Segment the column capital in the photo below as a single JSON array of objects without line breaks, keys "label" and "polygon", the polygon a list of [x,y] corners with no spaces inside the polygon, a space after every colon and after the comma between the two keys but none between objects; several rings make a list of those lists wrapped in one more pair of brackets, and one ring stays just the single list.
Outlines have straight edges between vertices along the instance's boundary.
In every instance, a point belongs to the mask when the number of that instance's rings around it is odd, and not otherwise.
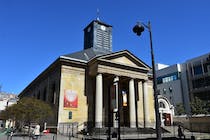
[{"label": "column capital", "polygon": [[115,76],[115,77],[113,81],[114,83],[119,82],[119,76]]},{"label": "column capital", "polygon": [[150,81],[147,79],[143,79],[142,82],[144,83]]},{"label": "column capital", "polygon": [[150,80],[148,78],[142,79],[130,77],[128,78],[133,79],[137,81],[138,82],[143,82],[141,83],[145,82],[148,82]]},{"label": "column capital", "polygon": [[129,81],[134,81],[135,79],[134,78],[130,78]]},{"label": "column capital", "polygon": [[103,73],[96,73],[96,76],[101,75],[103,75]]}]

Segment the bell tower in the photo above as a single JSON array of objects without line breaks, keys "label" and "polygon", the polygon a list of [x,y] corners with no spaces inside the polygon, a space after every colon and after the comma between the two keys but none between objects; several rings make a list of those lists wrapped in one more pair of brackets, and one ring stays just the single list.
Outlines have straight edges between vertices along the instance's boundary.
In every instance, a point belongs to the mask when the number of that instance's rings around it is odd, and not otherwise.
[{"label": "bell tower", "polygon": [[97,19],[98,20],[93,20],[84,30],[84,49],[94,48],[92,49],[99,51],[103,51],[112,52],[112,26],[102,22]]}]

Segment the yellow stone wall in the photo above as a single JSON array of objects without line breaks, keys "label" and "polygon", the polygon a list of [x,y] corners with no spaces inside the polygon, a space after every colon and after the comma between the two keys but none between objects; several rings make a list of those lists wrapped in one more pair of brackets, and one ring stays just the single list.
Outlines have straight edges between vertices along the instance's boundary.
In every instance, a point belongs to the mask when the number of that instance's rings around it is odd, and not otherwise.
[{"label": "yellow stone wall", "polygon": [[144,107],[143,102],[143,93],[142,82],[138,82],[138,88],[139,96],[139,100],[137,102],[137,107],[138,111],[137,109],[138,115],[138,123],[139,127],[143,127],[144,125],[144,112],[143,105]]},{"label": "yellow stone wall", "polygon": [[[138,125],[139,127],[143,127],[144,125],[144,107],[143,90],[142,83],[141,81],[139,82],[138,83],[139,100],[137,102],[137,108],[138,110],[137,109],[138,115]],[[152,81],[149,81],[148,84],[148,98],[147,103],[148,101],[149,109],[148,107],[149,111],[148,113],[149,115],[149,122],[150,124],[148,125],[153,126],[155,123],[155,116],[154,101],[153,90],[153,86]]]},{"label": "yellow stone wall", "polygon": [[149,99],[148,97],[149,100],[149,104],[148,102],[149,108],[149,114],[150,116],[149,117],[150,123],[154,123],[155,119],[155,115],[154,100],[153,90],[153,86],[152,82],[149,82],[148,85],[148,93]]},{"label": "yellow stone wall", "polygon": [[[60,100],[59,113],[58,123],[59,123],[78,122],[79,124],[87,121],[87,116],[88,110],[87,101],[84,91],[85,93],[85,69],[72,67],[68,66],[62,66],[61,71],[61,82],[60,95],[59,102]],[[66,91],[70,91],[70,93],[72,93],[76,94],[77,98],[77,106],[69,107],[64,107],[64,98]],[[70,110],[72,113],[72,119],[69,119],[69,114]]]}]

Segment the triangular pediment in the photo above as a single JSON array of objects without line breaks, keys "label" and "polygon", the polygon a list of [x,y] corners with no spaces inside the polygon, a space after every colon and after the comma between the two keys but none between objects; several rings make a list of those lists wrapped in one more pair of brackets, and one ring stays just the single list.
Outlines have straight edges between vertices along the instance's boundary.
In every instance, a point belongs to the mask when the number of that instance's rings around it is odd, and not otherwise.
[{"label": "triangular pediment", "polygon": [[123,56],[110,60],[113,62],[122,64],[127,65],[133,66],[137,67],[137,64],[136,64],[131,60],[125,56]]},{"label": "triangular pediment", "polygon": [[147,70],[150,70],[150,67],[138,58],[128,51],[127,50],[121,51],[118,52],[105,55],[95,58],[100,61],[104,61],[108,63],[108,62],[114,64],[123,65],[131,67],[139,68]]}]

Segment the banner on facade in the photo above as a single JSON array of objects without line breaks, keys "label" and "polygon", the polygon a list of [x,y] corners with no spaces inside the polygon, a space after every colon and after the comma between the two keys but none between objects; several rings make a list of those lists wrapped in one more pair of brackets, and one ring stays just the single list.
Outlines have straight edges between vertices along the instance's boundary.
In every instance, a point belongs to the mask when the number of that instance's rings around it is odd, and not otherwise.
[{"label": "banner on facade", "polygon": [[127,106],[127,95],[126,91],[122,91],[123,102],[123,106]]},{"label": "banner on facade", "polygon": [[65,109],[72,108],[77,108],[78,106],[78,96],[77,92],[73,90],[67,89],[68,90],[64,90],[64,107]]}]

